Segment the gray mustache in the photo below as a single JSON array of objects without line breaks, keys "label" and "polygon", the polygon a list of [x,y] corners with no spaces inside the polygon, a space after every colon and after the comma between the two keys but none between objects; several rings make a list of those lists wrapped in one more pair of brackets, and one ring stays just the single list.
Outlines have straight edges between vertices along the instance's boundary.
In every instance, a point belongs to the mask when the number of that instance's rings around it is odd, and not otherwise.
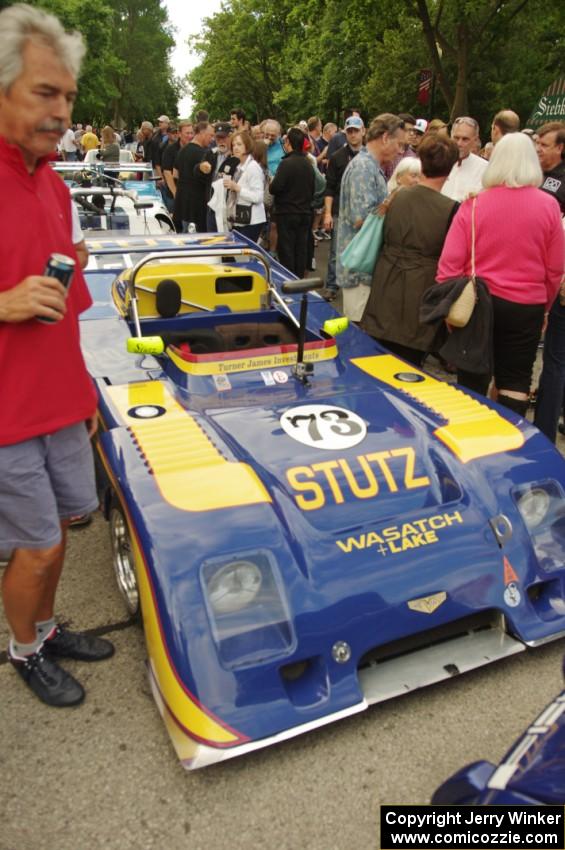
[{"label": "gray mustache", "polygon": [[56,132],[62,135],[66,129],[66,123],[62,121],[54,120],[45,122],[37,128],[38,132]]}]

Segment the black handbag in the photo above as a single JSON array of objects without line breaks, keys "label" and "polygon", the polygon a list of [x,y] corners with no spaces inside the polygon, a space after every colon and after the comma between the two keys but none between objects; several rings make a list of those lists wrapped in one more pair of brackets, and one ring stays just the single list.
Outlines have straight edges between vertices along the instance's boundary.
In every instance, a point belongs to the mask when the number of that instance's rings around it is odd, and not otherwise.
[{"label": "black handbag", "polygon": [[250,225],[251,221],[251,211],[252,209],[251,205],[236,204],[235,211],[234,225],[244,226]]}]

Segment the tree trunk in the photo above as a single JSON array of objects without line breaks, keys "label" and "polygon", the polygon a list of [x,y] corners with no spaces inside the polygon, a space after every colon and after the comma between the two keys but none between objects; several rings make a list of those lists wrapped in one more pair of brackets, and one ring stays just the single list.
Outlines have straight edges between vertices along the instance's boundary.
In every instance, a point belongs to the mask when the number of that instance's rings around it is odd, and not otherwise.
[{"label": "tree trunk", "polygon": [[416,0],[417,12],[421,22],[424,34],[434,69],[437,82],[444,97],[449,110],[452,111],[453,105],[453,96],[451,88],[444,72],[441,57],[439,53],[438,48],[435,31],[430,18],[426,0]]},{"label": "tree trunk", "polygon": [[451,122],[458,117],[468,115],[468,88],[469,56],[470,48],[468,27],[465,23],[461,23],[458,28],[457,71],[457,76],[455,86],[455,93],[450,113],[450,120]]}]

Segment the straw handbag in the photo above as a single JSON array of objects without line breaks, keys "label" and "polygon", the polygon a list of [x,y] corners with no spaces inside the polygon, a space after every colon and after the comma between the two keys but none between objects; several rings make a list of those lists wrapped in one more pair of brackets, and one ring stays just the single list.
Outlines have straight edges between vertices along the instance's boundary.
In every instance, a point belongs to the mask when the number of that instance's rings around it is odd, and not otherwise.
[{"label": "straw handbag", "polygon": [[465,285],[461,293],[451,306],[447,315],[446,320],[449,325],[456,328],[461,328],[467,325],[473,312],[477,299],[475,272],[475,218],[476,196],[472,204],[472,234],[471,257],[471,276]]}]

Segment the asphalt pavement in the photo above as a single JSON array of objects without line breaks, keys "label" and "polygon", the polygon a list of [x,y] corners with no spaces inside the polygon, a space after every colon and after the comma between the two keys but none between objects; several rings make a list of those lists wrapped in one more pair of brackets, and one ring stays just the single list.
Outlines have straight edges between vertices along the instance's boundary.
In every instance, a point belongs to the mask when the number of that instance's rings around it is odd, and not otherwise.
[{"label": "asphalt pavement", "polygon": [[[128,619],[114,583],[107,526],[99,515],[90,527],[70,533],[68,556],[57,602],[57,613],[74,626],[108,636],[116,645],[115,657],[97,664],[64,662],[88,690],[84,705],[67,711],[47,708],[29,693],[6,661],[5,653],[0,655],[1,733],[0,740],[0,850],[260,850],[370,850],[377,847],[380,804],[420,804],[428,802],[435,787],[463,764],[480,759],[499,760],[517,736],[561,688],[562,641],[518,655],[473,672],[371,708],[365,712],[277,746],[192,773],[180,768],[149,690],[142,629]],[[0,620],[0,647],[8,644],[5,620]],[[317,248],[320,271],[327,245]]]}]

